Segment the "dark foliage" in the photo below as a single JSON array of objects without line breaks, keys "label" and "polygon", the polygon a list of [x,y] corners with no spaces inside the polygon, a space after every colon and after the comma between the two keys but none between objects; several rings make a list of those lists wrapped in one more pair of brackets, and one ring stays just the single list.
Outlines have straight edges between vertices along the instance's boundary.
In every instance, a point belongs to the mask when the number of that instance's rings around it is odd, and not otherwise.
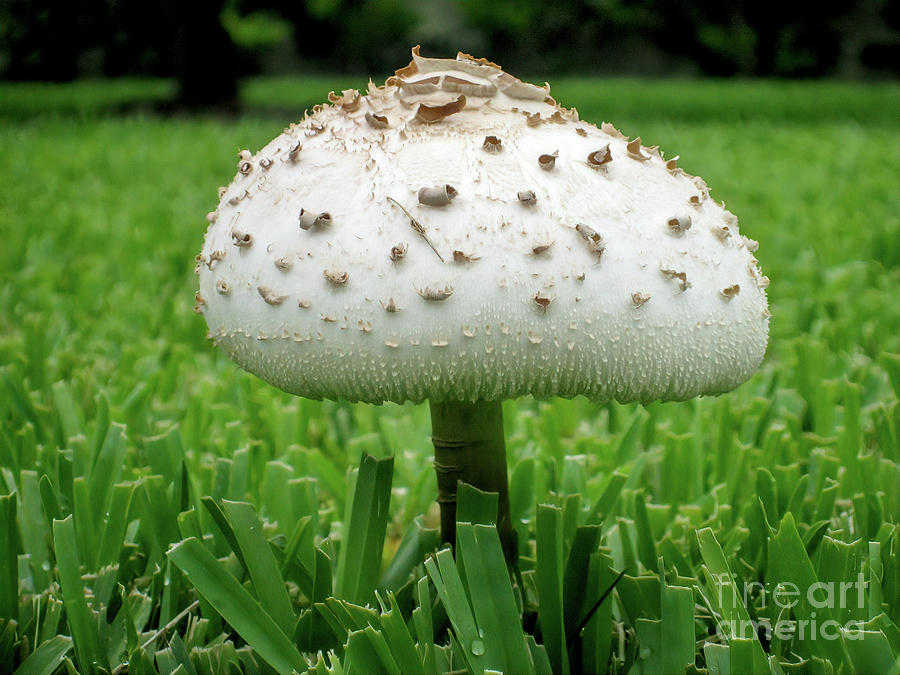
[{"label": "dark foliage", "polygon": [[424,53],[451,55],[457,49],[516,65],[517,72],[798,77],[887,75],[899,56],[900,10],[888,0],[811,1],[785,2],[758,0],[672,2],[668,0],[433,0],[425,4],[411,0],[163,0],[160,4],[108,0],[54,1],[36,9],[33,0],[0,0],[0,78],[65,81],[84,76],[174,76],[179,80],[181,105],[193,108],[236,103],[238,77],[258,73],[336,71],[384,74],[407,60],[411,44],[422,43]]}]

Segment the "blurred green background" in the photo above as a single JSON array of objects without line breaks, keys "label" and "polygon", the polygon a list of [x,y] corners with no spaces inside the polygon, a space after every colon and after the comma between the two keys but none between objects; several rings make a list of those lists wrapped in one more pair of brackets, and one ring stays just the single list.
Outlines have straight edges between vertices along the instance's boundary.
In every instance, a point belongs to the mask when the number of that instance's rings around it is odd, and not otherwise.
[{"label": "blurred green background", "polygon": [[557,76],[561,74],[678,76],[837,77],[844,79],[886,79],[900,60],[900,4],[886,0],[798,2],[695,0],[687,3],[664,0],[425,0],[201,0],[195,3],[170,0],[149,3],[102,0],[47,4],[13,0],[0,0],[0,79],[69,81],[76,78],[129,77],[173,77],[180,83],[178,106],[236,105],[238,79],[246,76],[351,72],[383,76],[408,61],[410,46],[421,42],[423,54],[452,55],[458,50],[487,56],[523,75]]}]

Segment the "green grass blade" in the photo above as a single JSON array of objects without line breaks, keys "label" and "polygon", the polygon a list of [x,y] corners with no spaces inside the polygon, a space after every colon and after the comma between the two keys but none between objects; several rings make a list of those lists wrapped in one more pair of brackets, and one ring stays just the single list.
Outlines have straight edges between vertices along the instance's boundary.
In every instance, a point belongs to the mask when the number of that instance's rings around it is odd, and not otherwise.
[{"label": "green grass blade", "polygon": [[18,625],[16,620],[0,618],[0,669],[11,671],[16,662],[16,652],[19,645],[17,638],[17,631]]},{"label": "green grass blade", "polygon": [[43,513],[48,529],[52,526],[52,519],[62,519],[62,513],[56,491],[48,476],[45,474],[40,477],[39,486]]},{"label": "green grass blade", "polygon": [[49,585],[49,576],[46,569],[50,569],[48,551],[49,529],[43,514],[43,510],[40,494],[38,472],[23,470],[20,474],[20,495],[22,511],[20,516],[21,526],[20,532],[24,549],[31,556],[31,569],[35,587],[38,591],[45,588]]},{"label": "green grass blade", "polygon": [[[591,555],[584,591],[588,602],[586,603],[588,613],[596,606],[598,607],[586,623],[583,630],[582,659],[582,671],[587,672],[605,672],[608,668],[612,638],[612,614],[614,599],[609,594],[604,600],[603,595],[612,590],[617,580],[617,575],[612,568],[612,560],[598,551]],[[577,634],[573,636],[573,641],[579,639]]]},{"label": "green grass blade", "polygon": [[427,576],[418,580],[416,587],[416,598],[419,606],[413,612],[412,618],[414,622],[419,649],[426,672],[435,672],[435,656],[434,633],[432,611],[432,600]]},{"label": "green grass blade", "polygon": [[378,589],[395,590],[408,581],[415,567],[420,564],[426,555],[436,550],[440,545],[440,533],[437,529],[427,528],[423,525],[423,520],[421,516],[414,519],[405,532],[394,556],[378,583]]},{"label": "green grass blade", "polygon": [[533,673],[533,667],[522,629],[519,614],[496,527],[492,525],[474,525],[467,523],[457,523],[457,560],[465,566],[468,594],[479,630],[479,637],[483,645],[485,660],[491,669],[512,673]]},{"label": "green grass blade", "polygon": [[336,588],[337,597],[358,604],[371,602],[379,574],[388,517],[393,466],[393,458],[377,459],[365,453],[362,458],[354,488],[348,504],[348,511],[343,530],[342,543],[338,557]]},{"label": "green grass blade", "polygon": [[18,620],[19,599],[18,582],[18,560],[17,503],[15,494],[0,496],[0,530],[4,534],[0,539],[0,619]]},{"label": "green grass blade", "polygon": [[[744,630],[751,625],[750,617],[741,600],[741,595],[734,582],[734,578],[719,544],[711,528],[704,528],[696,532],[701,555],[706,566],[709,594],[707,598],[718,610],[721,615],[720,631],[730,640],[739,638]],[[751,643],[753,663],[766,662],[765,653],[754,631]]]},{"label": "green grass blade", "polygon": [[[770,561],[766,580],[773,588],[780,583],[790,583],[800,590],[797,604],[792,608],[797,618],[811,623],[814,618],[821,624],[827,621],[833,621],[831,610],[827,605],[820,607],[818,602],[814,605],[810,600],[809,595],[817,586],[819,581],[796,527],[793,515],[787,512],[780,524],[778,531],[771,541],[769,547]],[[845,649],[842,634],[839,639],[817,639],[815,632],[810,636],[807,632],[806,639],[810,653],[828,659],[836,666],[840,665],[849,670],[851,666]]]},{"label": "green grass blade", "polygon": [[367,675],[375,673],[382,673],[386,675],[401,675],[401,670],[392,655],[383,635],[368,625],[367,628],[349,633],[344,661],[345,672],[349,675]]},{"label": "green grass blade", "polygon": [[222,505],[225,513],[232,526],[236,540],[242,551],[244,560],[258,598],[261,604],[284,631],[288,635],[292,635],[297,619],[276,560],[264,534],[262,525],[252,505],[244,502],[234,502],[223,500]]},{"label": "green grass blade", "polygon": [[205,507],[230,548],[234,553],[243,568],[248,571],[248,565],[243,554],[243,549],[238,541],[232,526],[219,504],[211,497],[202,497],[201,502]]},{"label": "green grass blade", "polygon": [[705,643],[703,646],[703,654],[705,658],[708,670],[710,675],[730,675],[731,671],[730,666],[730,649],[728,645],[713,643]]},{"label": "green grass blade", "polygon": [[651,570],[655,568],[657,561],[657,552],[649,519],[645,500],[645,496],[643,492],[639,492],[634,495],[635,526],[637,533],[637,540],[636,545],[638,557],[640,561],[647,570]]},{"label": "green grass blade", "polygon": [[96,519],[103,519],[110,499],[113,487],[119,480],[123,471],[125,453],[127,449],[125,441],[125,426],[114,422],[109,428],[102,445],[91,468],[88,486],[90,497],[91,511]]},{"label": "green grass blade", "polygon": [[306,664],[292,642],[279,626],[250,594],[212,555],[198,540],[191,538],[178,543],[169,550],[167,555],[182,571],[196,589],[225,619],[252,648],[278,672],[285,673],[295,670],[302,672],[306,670]]},{"label": "green grass blade", "polygon": [[618,498],[621,491],[627,479],[627,475],[616,471],[611,476],[604,491],[591,510],[588,516],[585,524],[590,525],[601,525],[606,523]]},{"label": "green grass blade", "polygon": [[134,485],[130,483],[119,483],[113,486],[110,506],[104,525],[96,560],[96,567],[114,564],[118,559],[128,522],[129,510],[134,489]]},{"label": "green grass blade", "polygon": [[772,671],[765,656],[757,647],[759,641],[755,636],[752,638],[734,637],[729,640],[729,672],[737,675],[748,673],[764,675]]},{"label": "green grass blade", "polygon": [[678,672],[682,671],[670,671],[664,670],[663,647],[663,640],[661,632],[661,621],[642,618],[638,618],[635,623],[635,631],[639,646],[639,655],[635,665],[639,673],[649,675],[659,673]]},{"label": "green grass blade", "polygon": [[600,526],[584,526],[578,528],[571,546],[566,564],[563,580],[563,592],[564,624],[567,635],[574,636],[574,631],[596,599],[585,596],[585,586],[589,576],[590,563],[592,554],[598,550],[600,539]]},{"label": "green grass blade", "polygon": [[100,668],[108,668],[105,658],[101,653],[96,621],[86,603],[84,593],[84,586],[82,581],[73,518],[70,516],[62,520],[54,520],[53,525],[53,537],[60,584],[66,611],[67,622],[72,633],[79,668],[83,673],[93,672]]},{"label": "green grass blade", "polygon": [[289,482],[295,477],[293,468],[282,461],[271,461],[266,463],[264,470],[260,492],[261,502],[261,512],[269,521],[274,523],[282,533],[288,533],[291,528],[293,516],[293,509]]},{"label": "green grass blade", "polygon": [[691,588],[667,585],[661,577],[661,615],[660,630],[663,637],[662,646],[662,672],[683,672],[688,665],[694,662],[695,645],[694,622],[694,607],[693,592]]},{"label": "green grass blade", "polygon": [[60,430],[59,439],[59,445],[64,447],[69,438],[83,432],[83,422],[79,408],[76,404],[68,384],[65,380],[60,380],[51,385],[51,390],[54,407],[58,417]]},{"label": "green grass blade", "polygon": [[462,483],[458,485],[457,498],[457,510],[456,519],[458,523],[483,524],[496,526],[499,498],[497,493],[483,491],[466,483]]},{"label": "green grass blade", "polygon": [[848,634],[845,643],[853,664],[852,673],[878,673],[886,675],[897,675],[900,670],[900,661],[893,652],[885,634],[879,631],[855,631]]},{"label": "green grass blade", "polygon": [[198,675],[191,660],[190,655],[183,641],[179,635],[175,632],[170,640],[170,649],[174,659],[184,671],[185,675]]},{"label": "green grass blade", "polygon": [[[425,566],[453,628],[453,634],[460,645],[466,645],[459,650],[470,670],[480,674],[487,666],[483,649],[477,647],[482,641],[467,594],[455,562],[449,547],[440,551],[433,557],[426,559]],[[474,644],[476,649],[470,649]]]},{"label": "green grass blade", "polygon": [[388,593],[388,600],[390,609],[382,613],[380,619],[385,639],[400,670],[405,675],[426,675],[427,671],[417,651],[416,646],[402,615],[396,599],[393,593]]},{"label": "green grass blade", "polygon": [[562,513],[559,508],[547,505],[538,505],[537,510],[536,526],[537,534],[537,583],[540,606],[539,620],[545,646],[554,672],[568,675],[569,668],[563,609],[563,546]]},{"label": "green grass blade", "polygon": [[13,675],[52,675],[56,670],[73,646],[73,641],[69,636],[58,635],[42,643],[14,672]]},{"label": "green grass blade", "polygon": [[98,521],[91,509],[91,501],[88,483],[82,475],[73,479],[73,500],[72,515],[78,535],[76,543],[78,547],[78,557],[86,564],[93,561],[97,550],[96,533],[96,528]]}]

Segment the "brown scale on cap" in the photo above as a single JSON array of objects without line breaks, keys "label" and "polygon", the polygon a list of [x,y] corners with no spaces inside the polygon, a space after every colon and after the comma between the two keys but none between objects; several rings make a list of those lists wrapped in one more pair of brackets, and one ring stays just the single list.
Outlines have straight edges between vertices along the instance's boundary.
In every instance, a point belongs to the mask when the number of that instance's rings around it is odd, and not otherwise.
[{"label": "brown scale on cap", "polygon": [[288,149],[287,158],[290,163],[295,164],[299,161],[300,156],[300,152],[302,149],[302,144],[299,140]]},{"label": "brown scale on cap", "polygon": [[338,286],[346,284],[349,278],[349,275],[347,271],[335,269],[327,269],[323,271],[323,276],[331,283]]},{"label": "brown scale on cap", "polygon": [[308,230],[314,227],[319,228],[329,227],[332,223],[332,215],[328,212],[313,213],[301,208],[298,217],[300,230]]},{"label": "brown scale on cap", "polygon": [[480,259],[480,256],[475,256],[464,252],[460,250],[454,250],[452,253],[453,261],[457,263],[467,263],[476,261]]},{"label": "brown scale on cap", "polygon": [[234,246],[243,247],[248,247],[252,246],[253,238],[251,234],[236,229],[232,229],[232,238]]},{"label": "brown scale on cap", "polygon": [[390,313],[396,313],[402,310],[395,302],[393,298],[389,298],[389,300],[385,303],[384,301],[380,301],[380,303],[385,310]]},{"label": "brown scale on cap", "polygon": [[524,191],[520,191],[517,193],[517,197],[520,203],[527,206],[533,206],[536,202],[537,198],[533,190],[528,190]]},{"label": "brown scale on cap", "polygon": [[482,150],[493,155],[502,151],[502,140],[496,136],[491,135],[485,137],[482,146]]},{"label": "brown scale on cap", "polygon": [[682,292],[687,290],[692,284],[687,280],[687,276],[685,272],[681,272],[671,269],[661,269],[661,273],[668,279],[678,279],[680,288]]},{"label": "brown scale on cap", "polygon": [[448,284],[442,287],[433,288],[429,286],[423,287],[422,288],[416,287],[416,292],[424,299],[430,301],[443,301],[450,297],[454,293],[454,288]]},{"label": "brown scale on cap", "polygon": [[365,118],[370,127],[377,129],[384,129],[389,127],[389,122],[386,116],[366,111]]},{"label": "brown scale on cap", "polygon": [[208,269],[212,270],[214,266],[214,263],[222,260],[225,258],[226,252],[225,250],[217,249],[210,252],[209,257],[207,264]]},{"label": "brown scale on cap", "polygon": [[465,108],[466,103],[466,99],[465,95],[460,95],[456,100],[442,105],[431,106],[421,102],[416,112],[416,119],[420,122],[427,124],[438,122],[449,116],[459,112]]},{"label": "brown scale on cap", "polygon": [[728,226],[719,226],[712,229],[713,234],[723,243],[731,236],[731,232]]},{"label": "brown scale on cap", "polygon": [[245,189],[243,189],[236,195],[231,197],[228,202],[230,205],[234,206],[241,202],[241,201],[249,196],[249,192]]},{"label": "brown scale on cap", "polygon": [[627,155],[631,158],[640,161],[646,161],[650,159],[650,155],[645,155],[641,152],[642,146],[642,142],[640,137],[638,137],[626,144]]},{"label": "brown scale on cap", "polygon": [[458,194],[457,190],[449,184],[440,186],[428,187],[423,187],[419,189],[417,196],[419,203],[429,206],[437,207],[449,205],[454,197]]},{"label": "brown scale on cap", "polygon": [[279,295],[274,290],[269,287],[263,286],[258,286],[257,290],[259,294],[268,305],[279,305],[287,299],[288,295]]},{"label": "brown scale on cap", "polygon": [[672,216],[667,222],[667,225],[670,233],[676,235],[680,235],[690,229],[692,225],[691,217],[687,215]]},{"label": "brown scale on cap", "polygon": [[734,284],[721,290],[721,295],[727,300],[731,300],[740,293],[740,284]]},{"label": "brown scale on cap", "polygon": [[651,296],[648,294],[640,292],[634,292],[631,296],[632,302],[635,308],[640,308],[650,300]]},{"label": "brown scale on cap", "polygon": [[546,312],[550,305],[555,300],[554,296],[544,291],[539,291],[533,296],[533,300],[541,312]]},{"label": "brown scale on cap", "polygon": [[390,259],[396,262],[402,260],[405,256],[409,247],[404,243],[400,243],[393,246],[390,251]]},{"label": "brown scale on cap", "polygon": [[602,122],[600,127],[601,131],[612,137],[623,140],[627,140],[627,137],[618,130],[612,123],[608,122]]},{"label": "brown scale on cap", "polygon": [[339,106],[345,112],[352,112],[358,109],[361,101],[360,92],[354,89],[342,90],[341,96],[336,95],[333,91],[329,92],[328,97],[329,102]]},{"label": "brown scale on cap", "polygon": [[601,235],[590,227],[582,223],[578,223],[575,227],[576,231],[587,244],[590,252],[596,254],[599,258],[605,250],[605,241]]},{"label": "brown scale on cap", "polygon": [[609,148],[609,144],[607,144],[601,148],[590,153],[587,157],[587,163],[591,168],[598,169],[602,167],[611,161],[612,161],[612,156]]},{"label": "brown scale on cap", "polygon": [[548,171],[552,170],[555,166],[556,160],[559,155],[559,151],[557,150],[552,153],[540,155],[538,159],[538,163],[541,169]]}]

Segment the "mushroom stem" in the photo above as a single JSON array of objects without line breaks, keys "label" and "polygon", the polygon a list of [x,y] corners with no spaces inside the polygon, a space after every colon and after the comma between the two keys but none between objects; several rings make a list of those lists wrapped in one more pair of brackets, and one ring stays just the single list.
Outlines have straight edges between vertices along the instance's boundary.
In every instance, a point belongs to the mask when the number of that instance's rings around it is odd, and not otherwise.
[{"label": "mushroom stem", "polygon": [[435,450],[434,464],[437,478],[442,540],[446,543],[455,544],[456,524],[456,499],[458,483],[464,482],[481,490],[498,494],[497,528],[508,566],[513,569],[518,555],[510,514],[505,444],[503,430],[502,405],[500,401],[456,402],[432,402],[430,406],[432,425],[432,440]]}]

